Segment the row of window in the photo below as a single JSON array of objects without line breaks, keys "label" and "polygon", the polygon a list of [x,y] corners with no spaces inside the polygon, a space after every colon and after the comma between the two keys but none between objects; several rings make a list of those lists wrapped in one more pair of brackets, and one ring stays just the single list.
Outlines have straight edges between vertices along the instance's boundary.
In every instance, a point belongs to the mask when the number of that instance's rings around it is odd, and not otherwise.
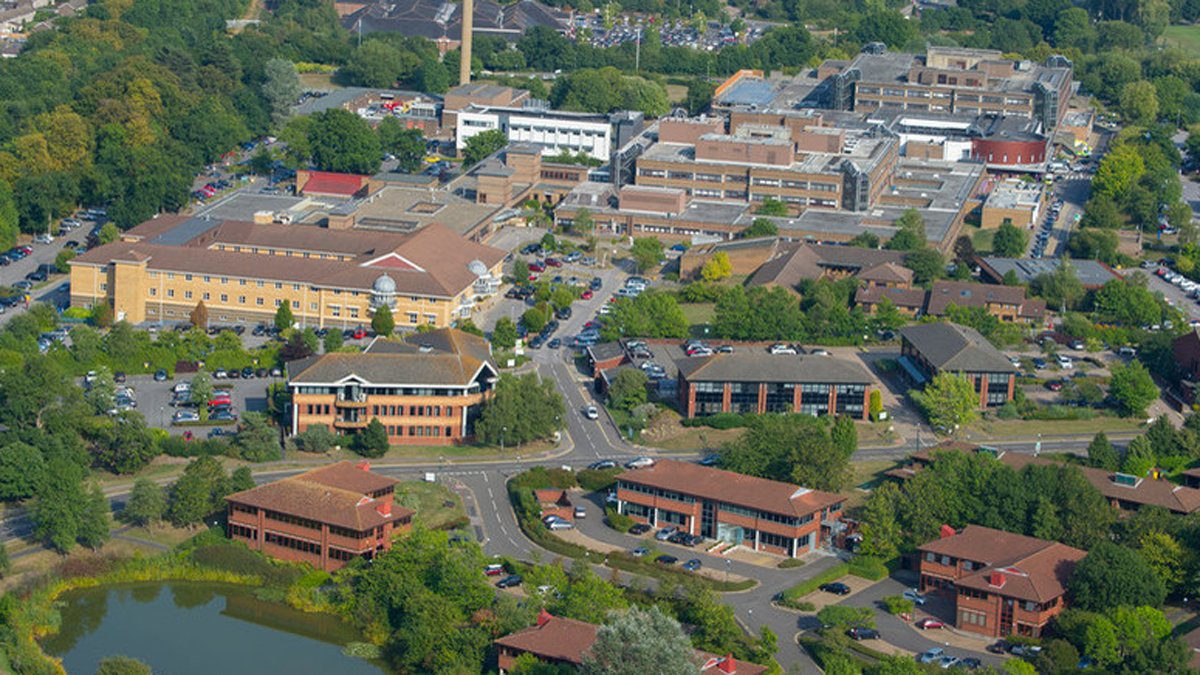
[{"label": "row of window", "polygon": [[[361,391],[369,396],[404,396],[441,397],[462,396],[471,393],[478,393],[478,385],[473,384],[464,388],[397,387],[362,387]],[[343,387],[311,386],[299,386],[294,388],[295,393],[306,395],[337,395]]]},{"label": "row of window", "polygon": [[321,523],[316,521],[278,512],[267,510],[265,514],[266,518],[277,522],[295,525],[306,529],[321,530]]},{"label": "row of window", "polygon": [[401,437],[406,435],[410,437],[453,437],[453,426],[413,426],[387,425],[388,436]]},{"label": "row of window", "polygon": [[266,543],[316,555],[321,555],[321,545],[318,543],[294,538],[267,531],[264,538]]},{"label": "row of window", "polygon": [[[407,416],[426,417],[439,417],[443,416],[443,406],[408,406],[407,411]],[[401,405],[375,405],[371,407],[373,416],[401,416],[405,415],[405,406]],[[455,413],[455,406],[444,406],[444,412],[445,416],[453,416]]]},{"label": "row of window", "polygon": [[982,612],[975,611],[964,609],[959,610],[959,625],[974,625],[983,627],[987,625],[987,615]]}]

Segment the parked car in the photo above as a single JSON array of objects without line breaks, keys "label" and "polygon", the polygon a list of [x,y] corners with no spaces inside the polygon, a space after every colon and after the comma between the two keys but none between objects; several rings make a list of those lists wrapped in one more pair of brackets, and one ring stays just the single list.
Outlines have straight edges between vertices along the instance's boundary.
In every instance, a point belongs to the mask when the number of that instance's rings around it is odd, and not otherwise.
[{"label": "parked car", "polygon": [[916,624],[917,627],[923,630],[939,629],[944,628],[944,623],[936,619],[930,618],[927,617],[918,621]]},{"label": "parked car", "polygon": [[1046,388],[1054,392],[1058,392],[1062,390],[1064,385],[1063,381],[1059,380],[1052,380],[1045,383]]},{"label": "parked car", "polygon": [[632,550],[631,553],[634,557],[644,557],[649,554],[649,549],[646,547],[637,547]]},{"label": "parked car", "polygon": [[975,670],[981,668],[983,664],[980,659],[973,657],[962,658],[957,664],[957,667],[970,670]]},{"label": "parked car", "polygon": [[492,563],[494,564],[489,564],[484,567],[484,572],[485,576],[498,576],[504,574],[504,566],[501,564]]},{"label": "parked car", "polygon": [[599,460],[588,465],[587,468],[593,470],[602,470],[614,468],[618,465],[612,460]]},{"label": "parked car", "polygon": [[819,590],[839,595],[848,595],[851,591],[849,586],[841,582],[832,582],[830,583],[822,584],[819,588]]},{"label": "parked car", "polygon": [[926,664],[933,663],[943,655],[945,650],[941,647],[934,647],[916,656],[916,659],[918,663]]},{"label": "parked car", "polygon": [[960,660],[958,657],[949,655],[943,655],[937,660],[936,665],[943,669],[948,669],[957,665]]},{"label": "parked car", "polygon": [[577,519],[581,519],[586,518],[587,512],[586,507],[581,505],[574,508],[574,517]]},{"label": "parked car", "polygon": [[218,410],[209,415],[209,420],[213,422],[231,422],[237,420],[237,415],[231,410],[225,409],[227,410]]},{"label": "parked car", "polygon": [[628,469],[633,469],[648,468],[654,466],[655,462],[653,458],[641,456],[627,462],[624,466]]},{"label": "parked car", "polygon": [[768,348],[768,352],[771,354],[777,354],[796,355],[797,351],[794,347],[784,344],[775,344]]},{"label": "parked car", "polygon": [[168,378],[168,372],[164,369],[157,369],[154,375],[154,381],[166,381]]},{"label": "parked car", "polygon": [[1058,365],[1061,369],[1073,369],[1073,360],[1069,357],[1065,355],[1060,354],[1056,356],[1056,360]]},{"label": "parked car", "polygon": [[926,602],[926,597],[920,593],[915,589],[904,590],[902,595],[906,599],[911,601],[916,605],[924,605]]},{"label": "parked car", "polygon": [[848,629],[846,633],[850,638],[857,641],[867,639],[877,639],[881,636],[877,630],[866,627],[856,626]]},{"label": "parked car", "polygon": [[197,412],[190,410],[179,410],[174,413],[172,417],[172,422],[176,424],[195,422],[199,422],[200,418]]},{"label": "parked car", "polygon": [[678,562],[678,558],[674,556],[664,554],[655,558],[655,562],[661,565],[673,565]]},{"label": "parked car", "polygon": [[520,586],[523,580],[523,578],[519,575],[513,574],[500,579],[496,584],[496,588],[507,588]]},{"label": "parked car", "polygon": [[683,564],[682,568],[687,571],[698,571],[702,566],[702,562],[698,559],[691,559]]},{"label": "parked car", "polygon": [[652,529],[650,525],[643,523],[636,523],[629,529],[628,533],[634,535],[639,536],[648,532]]},{"label": "parked car", "polygon": [[666,541],[674,534],[678,531],[678,528],[674,526],[669,526],[661,529],[655,534],[655,539],[661,541]]}]

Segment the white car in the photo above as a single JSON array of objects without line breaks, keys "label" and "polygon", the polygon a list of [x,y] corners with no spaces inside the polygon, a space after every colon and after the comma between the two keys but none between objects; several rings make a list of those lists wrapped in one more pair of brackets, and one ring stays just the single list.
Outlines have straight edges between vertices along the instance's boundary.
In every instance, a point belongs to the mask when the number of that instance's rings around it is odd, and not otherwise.
[{"label": "white car", "polygon": [[546,523],[547,528],[551,530],[567,530],[575,528],[572,522],[555,516],[554,519],[547,522]]},{"label": "white car", "polygon": [[770,354],[779,354],[796,355],[797,353],[796,349],[790,345],[782,344],[776,344],[771,346],[768,350]]},{"label": "white car", "polygon": [[35,242],[41,244],[48,244],[53,243],[54,239],[53,236],[47,233],[43,233],[36,236],[34,239]]},{"label": "white car", "polygon": [[597,420],[599,416],[597,408],[594,406],[587,406],[584,411],[584,415],[590,420]]},{"label": "white car", "polygon": [[926,664],[935,662],[938,659],[944,654],[944,648],[940,647],[934,647],[916,656],[918,663]]},{"label": "white car", "polygon": [[652,458],[644,456],[640,456],[632,460],[631,460],[624,465],[626,469],[633,469],[648,468],[655,465],[655,460]]},{"label": "white car", "polygon": [[1073,360],[1069,357],[1061,354],[1056,357],[1059,367],[1063,369],[1073,369]]},{"label": "white car", "polygon": [[903,597],[911,601],[916,605],[924,605],[926,602],[926,598],[915,589],[911,589],[903,591]]}]

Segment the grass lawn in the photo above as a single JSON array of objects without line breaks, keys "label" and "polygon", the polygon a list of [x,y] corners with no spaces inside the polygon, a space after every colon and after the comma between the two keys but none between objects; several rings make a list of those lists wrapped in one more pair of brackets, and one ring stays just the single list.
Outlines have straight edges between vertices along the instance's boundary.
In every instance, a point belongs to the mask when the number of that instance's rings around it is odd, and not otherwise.
[{"label": "grass lawn", "polygon": [[665,86],[669,101],[676,103],[686,102],[687,93],[687,87],[683,85],[668,84]]},{"label": "grass lawn", "polygon": [[736,440],[745,429],[733,429],[723,430],[704,427],[688,427],[682,434],[656,441],[650,441],[643,435],[642,442],[648,445],[662,449],[675,451],[716,449],[728,442]]},{"label": "grass lawn", "polygon": [[856,486],[866,489],[872,489],[882,477],[882,473],[899,465],[898,461],[887,459],[871,459],[873,460],[851,461],[852,478],[851,483]]},{"label": "grass lawn", "polygon": [[455,520],[467,517],[460,497],[447,487],[439,483],[430,483],[418,481],[407,481],[398,485],[396,489],[397,503],[409,506],[417,511],[416,521],[431,529],[437,529]]},{"label": "grass lawn", "polygon": [[306,90],[332,90],[342,88],[332,82],[332,75],[323,73],[300,73],[299,77],[302,87]]},{"label": "grass lawn", "polygon": [[1080,420],[992,420],[974,423],[971,428],[977,441],[982,437],[998,438],[1009,437],[1018,437],[1031,438],[1039,434],[1047,436],[1074,434],[1093,434],[1100,431],[1108,433],[1121,432],[1136,432],[1141,430],[1140,418],[1128,419],[1109,417],[1098,417],[1093,419]]},{"label": "grass lawn", "polygon": [[[506,445],[502,452],[499,446],[475,444],[444,446],[392,446],[382,459],[387,460],[428,459],[454,459],[471,458],[494,459],[524,457],[542,453],[554,448],[556,444],[552,440],[533,441],[521,446]],[[344,448],[329,452],[328,457],[333,460],[345,460],[356,461],[364,458],[351,450]],[[304,453],[297,453],[296,457],[305,457]]]},{"label": "grass lawn", "polygon": [[972,236],[972,242],[976,252],[982,254],[991,252],[993,239],[995,232],[993,229],[977,229]]},{"label": "grass lawn", "polygon": [[715,303],[682,303],[680,305],[685,317],[690,325],[706,324],[711,322],[715,315]]},{"label": "grass lawn", "polygon": [[1174,25],[1166,28],[1163,34],[1163,42],[1170,46],[1179,48],[1190,53],[1194,56],[1200,57],[1200,26],[1194,26]]}]

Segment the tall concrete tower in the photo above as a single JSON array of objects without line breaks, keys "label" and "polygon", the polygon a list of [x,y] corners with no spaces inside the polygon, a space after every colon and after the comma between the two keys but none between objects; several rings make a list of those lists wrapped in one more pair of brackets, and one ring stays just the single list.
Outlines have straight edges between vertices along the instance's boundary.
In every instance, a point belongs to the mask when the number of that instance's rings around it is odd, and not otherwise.
[{"label": "tall concrete tower", "polygon": [[460,85],[469,84],[471,71],[473,20],[473,0],[463,0],[462,5],[463,16],[462,21],[462,32],[460,52]]}]

